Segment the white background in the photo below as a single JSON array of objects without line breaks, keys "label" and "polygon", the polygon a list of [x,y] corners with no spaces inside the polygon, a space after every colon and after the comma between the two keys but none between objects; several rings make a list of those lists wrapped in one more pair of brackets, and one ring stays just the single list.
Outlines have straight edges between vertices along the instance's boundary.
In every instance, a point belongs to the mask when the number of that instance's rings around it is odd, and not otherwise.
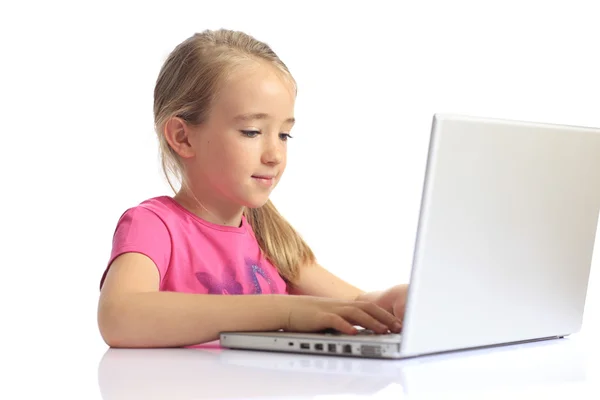
[{"label": "white background", "polygon": [[[325,267],[368,291],[408,281],[432,114],[444,112],[600,127],[600,24],[592,2],[494,1],[367,1],[274,2],[260,1],[72,2],[19,2],[19,6],[3,2],[0,8],[1,201],[2,326],[2,362],[10,361],[20,392],[42,390],[48,394],[70,382],[68,389],[92,399],[96,394],[96,365],[106,348],[98,333],[96,323],[98,284],[110,251],[112,233],[121,212],[147,198],[170,193],[159,169],[152,113],[153,86],[161,64],[174,46],[199,30],[222,27],[243,30],[270,44],[292,71],[298,83],[295,136],[289,145],[289,167],[272,200],[308,241]],[[598,256],[594,258],[584,330],[598,321]],[[62,360],[75,368],[63,380],[40,372]]]}]

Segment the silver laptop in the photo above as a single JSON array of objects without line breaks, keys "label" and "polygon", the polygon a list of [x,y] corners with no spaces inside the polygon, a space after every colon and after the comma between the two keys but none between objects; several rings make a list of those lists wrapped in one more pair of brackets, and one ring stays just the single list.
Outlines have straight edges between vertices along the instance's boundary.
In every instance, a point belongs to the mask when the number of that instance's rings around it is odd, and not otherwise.
[{"label": "silver laptop", "polygon": [[433,120],[403,332],[399,334],[378,335],[366,330],[356,335],[331,333],[259,332],[225,332],[220,335],[221,346],[228,348],[395,359],[431,354],[563,337],[578,332],[581,327],[600,207],[600,129],[438,114]]}]

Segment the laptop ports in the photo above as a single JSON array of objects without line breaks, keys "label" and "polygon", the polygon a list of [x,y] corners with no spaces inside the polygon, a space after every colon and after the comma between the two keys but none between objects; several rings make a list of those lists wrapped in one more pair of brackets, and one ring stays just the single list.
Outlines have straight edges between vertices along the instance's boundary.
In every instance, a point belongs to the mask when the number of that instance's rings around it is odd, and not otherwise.
[{"label": "laptop ports", "polygon": [[352,354],[352,346],[349,344],[347,344],[343,346],[343,353],[348,354]]},{"label": "laptop ports", "polygon": [[361,348],[361,355],[369,357],[379,357],[382,355],[382,351],[380,346],[370,345],[362,345]]},{"label": "laptop ports", "polygon": [[332,353],[336,353],[337,349],[337,348],[336,344],[328,344],[328,352]]},{"label": "laptop ports", "polygon": [[300,346],[301,349],[308,349],[306,350],[310,349],[310,344],[308,343],[301,343]]},{"label": "laptop ports", "polygon": [[322,351],[323,351],[324,346],[323,345],[323,344],[318,343],[320,344],[315,344],[315,350]]}]

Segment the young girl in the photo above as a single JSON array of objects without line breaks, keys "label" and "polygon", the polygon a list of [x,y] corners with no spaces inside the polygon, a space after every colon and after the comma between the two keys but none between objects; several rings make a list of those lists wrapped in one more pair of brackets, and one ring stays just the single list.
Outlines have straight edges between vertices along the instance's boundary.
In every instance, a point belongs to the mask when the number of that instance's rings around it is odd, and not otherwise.
[{"label": "young girl", "polygon": [[[407,285],[400,285],[382,292],[366,293],[345,282],[318,265],[311,250],[268,199],[285,170],[287,146],[293,124],[296,83],[285,65],[268,45],[240,32],[217,30],[196,34],[177,46],[163,65],[157,80],[154,95],[154,113],[164,172],[176,195],[152,198],[126,211],[119,220],[114,234],[112,253],[102,280],[98,312],[99,329],[106,343],[113,347],[169,347],[193,345],[215,340],[222,331],[276,330],[315,331],[332,328],[348,334],[356,334],[356,325],[381,333],[401,331]],[[179,179],[180,189],[175,191],[170,175]]]}]

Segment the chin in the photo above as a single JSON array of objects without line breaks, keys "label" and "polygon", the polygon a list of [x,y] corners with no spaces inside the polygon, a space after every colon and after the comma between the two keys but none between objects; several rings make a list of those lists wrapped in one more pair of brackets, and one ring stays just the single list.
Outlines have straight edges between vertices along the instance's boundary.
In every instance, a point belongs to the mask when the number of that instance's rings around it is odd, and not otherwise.
[{"label": "chin", "polygon": [[269,199],[269,197],[263,197],[259,198],[245,199],[244,204],[244,206],[251,209],[258,208],[259,208],[265,205]]}]

